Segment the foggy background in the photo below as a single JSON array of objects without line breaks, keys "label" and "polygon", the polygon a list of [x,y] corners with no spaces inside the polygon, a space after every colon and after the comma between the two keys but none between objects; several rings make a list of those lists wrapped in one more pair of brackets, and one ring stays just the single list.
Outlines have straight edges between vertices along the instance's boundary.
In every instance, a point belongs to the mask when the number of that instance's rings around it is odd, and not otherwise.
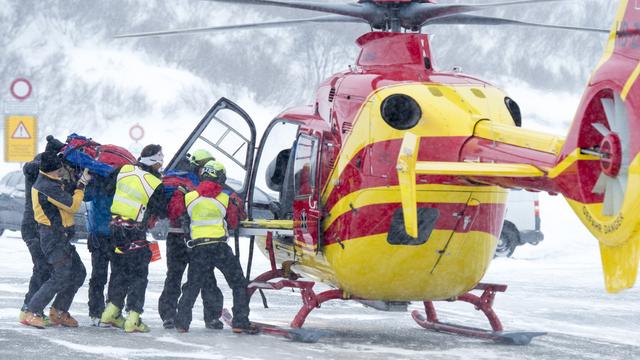
[{"label": "foggy background", "polygon": [[[358,50],[354,39],[370,30],[365,24],[299,25],[270,30],[256,30],[138,39],[112,39],[115,34],[180,28],[214,26],[271,20],[312,17],[318,13],[256,6],[222,4],[205,1],[173,0],[0,0],[0,92],[4,101],[9,97],[8,87],[15,77],[26,77],[33,83],[40,121],[39,137],[73,130],[93,136],[120,123],[125,127],[137,122],[148,128],[159,124],[194,115],[199,119],[218,97],[225,96],[246,106],[267,110],[248,112],[255,117],[271,117],[287,106],[311,103],[315,85],[323,79],[355,62]],[[607,35],[509,26],[495,27],[441,25],[424,28],[424,32],[433,34],[432,48],[435,67],[446,70],[459,65],[466,72],[508,89],[510,85],[525,86],[544,92],[579,94],[602,52]],[[498,11],[486,11],[478,14],[555,24],[609,28],[618,2],[611,0],[578,0],[516,7]],[[571,119],[561,118],[563,129]],[[442,0],[441,4],[462,2]],[[464,3],[484,3],[470,0]]]}]

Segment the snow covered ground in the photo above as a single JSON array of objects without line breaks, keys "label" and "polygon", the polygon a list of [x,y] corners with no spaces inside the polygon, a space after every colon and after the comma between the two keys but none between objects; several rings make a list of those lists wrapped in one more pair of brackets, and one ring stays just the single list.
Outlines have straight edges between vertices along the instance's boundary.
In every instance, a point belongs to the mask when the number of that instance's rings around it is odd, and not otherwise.
[{"label": "snow covered ground", "polygon": [[[185,335],[163,329],[157,311],[157,300],[162,289],[166,267],[163,260],[151,264],[144,318],[153,330],[149,333],[128,335],[116,330],[91,327],[87,312],[87,281],[76,297],[71,311],[80,321],[81,327],[77,329],[54,328],[43,330],[29,328],[17,323],[17,317],[30,276],[30,258],[18,232],[7,232],[0,239],[2,250],[0,254],[0,359],[26,359],[46,357],[50,359],[87,359],[102,358],[125,359],[154,358],[217,359],[281,359],[285,358],[326,359],[462,359],[466,358],[483,359],[633,359],[640,355],[640,290],[636,288],[617,295],[606,294],[603,288],[597,244],[570,215],[563,198],[542,196],[544,242],[535,247],[527,246],[519,248],[512,259],[501,258],[494,261],[484,281],[509,284],[507,292],[497,296],[495,308],[507,330],[546,331],[548,335],[537,338],[528,346],[509,346],[444,334],[427,332],[416,325],[408,313],[385,313],[366,308],[355,302],[329,302],[309,316],[305,327],[328,333],[316,344],[302,344],[266,335],[254,336],[232,334],[228,328],[222,331],[206,330],[203,325],[201,302],[196,303],[191,331]],[[296,312],[300,302],[297,291],[267,292],[270,308],[264,309],[258,297],[252,300],[252,319],[285,326]],[[483,318],[467,304],[436,303],[441,319],[476,326],[486,326]],[[90,258],[85,246],[78,243],[77,248],[86,265],[90,269]],[[224,281],[220,281],[227,307],[231,305],[231,294]],[[259,253],[254,273],[268,266]],[[415,302],[409,310],[421,307]]]}]

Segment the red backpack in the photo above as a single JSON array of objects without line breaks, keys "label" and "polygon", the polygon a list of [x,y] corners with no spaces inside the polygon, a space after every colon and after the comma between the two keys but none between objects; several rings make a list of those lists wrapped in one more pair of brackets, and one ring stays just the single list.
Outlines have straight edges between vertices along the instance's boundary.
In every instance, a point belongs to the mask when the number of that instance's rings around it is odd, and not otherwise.
[{"label": "red backpack", "polygon": [[137,160],[129,151],[124,148],[114,145],[100,145],[96,147],[96,152],[95,159],[99,162],[107,164],[115,168],[119,168],[125,165],[130,164],[135,164]]}]

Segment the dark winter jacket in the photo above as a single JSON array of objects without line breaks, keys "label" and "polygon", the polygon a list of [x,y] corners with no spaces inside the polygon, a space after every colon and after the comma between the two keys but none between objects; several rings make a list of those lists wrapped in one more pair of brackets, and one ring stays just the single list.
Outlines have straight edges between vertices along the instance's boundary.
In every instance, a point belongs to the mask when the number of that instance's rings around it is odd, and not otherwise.
[{"label": "dark winter jacket", "polygon": [[42,154],[38,154],[31,162],[26,163],[23,167],[23,173],[25,177],[25,207],[21,227],[21,231],[23,239],[28,240],[34,239],[38,237],[37,223],[34,218],[34,214],[32,202],[31,191],[33,185],[37,179],[39,172],[40,158]]},{"label": "dark winter jacket", "polygon": [[36,181],[31,190],[31,195],[35,221],[42,225],[50,226],[55,231],[68,231],[67,229],[74,226],[74,215],[79,209],[84,196],[84,190],[76,189],[72,195],[65,191],[63,182],[59,179],[40,172]]}]

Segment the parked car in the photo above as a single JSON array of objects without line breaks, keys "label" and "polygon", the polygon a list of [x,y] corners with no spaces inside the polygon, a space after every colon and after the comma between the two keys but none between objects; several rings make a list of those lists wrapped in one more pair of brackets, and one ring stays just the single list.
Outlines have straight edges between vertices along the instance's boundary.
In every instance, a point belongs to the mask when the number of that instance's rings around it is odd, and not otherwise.
[{"label": "parked car", "polygon": [[[25,200],[25,179],[21,170],[8,172],[0,181],[0,236],[5,230],[20,231],[24,212]],[[76,229],[75,238],[80,239],[87,237],[86,215],[86,208],[83,202],[79,211],[75,216]]]},{"label": "parked car", "polygon": [[544,239],[544,235],[541,231],[541,224],[538,193],[535,193],[522,190],[511,190],[507,203],[505,218],[500,238],[496,248],[495,256],[500,257],[510,257],[518,246],[526,244],[536,245]]}]

